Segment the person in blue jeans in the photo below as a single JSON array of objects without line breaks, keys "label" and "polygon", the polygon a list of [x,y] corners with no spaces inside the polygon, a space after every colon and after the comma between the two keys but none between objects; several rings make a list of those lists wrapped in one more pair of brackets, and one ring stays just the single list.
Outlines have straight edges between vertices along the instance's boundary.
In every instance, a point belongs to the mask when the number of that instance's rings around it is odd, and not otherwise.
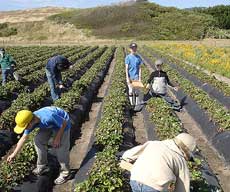
[{"label": "person in blue jeans", "polygon": [[190,174],[188,166],[188,161],[194,161],[194,154],[196,150],[196,139],[188,133],[181,133],[171,139],[168,139],[160,141],[155,140],[153,141],[148,141],[141,145],[136,146],[124,152],[121,159],[120,166],[123,169],[130,171],[130,185],[133,192],[190,192]]},{"label": "person in blue jeans", "polygon": [[4,86],[6,83],[9,76],[12,78],[15,78],[17,80],[14,76],[14,68],[16,65],[16,63],[11,55],[6,53],[6,52],[4,48],[0,48],[0,62],[2,74],[2,85]]},{"label": "person in blue jeans", "polygon": [[61,55],[55,55],[49,59],[47,63],[45,71],[46,71],[46,75],[50,86],[52,100],[54,101],[60,98],[61,89],[65,88],[62,81],[62,77],[61,72],[69,68],[70,68],[71,64],[67,58]]},{"label": "person in blue jeans", "polygon": [[[137,54],[137,44],[135,43],[131,43],[129,47],[130,49],[130,54],[127,55],[125,59],[126,73],[126,79],[129,90],[129,97],[131,105],[135,105],[132,98],[133,96],[133,92],[132,81],[140,81],[141,83],[141,64],[143,64],[142,58]],[[137,104],[141,104],[143,101],[143,97],[141,94],[137,99]]]}]

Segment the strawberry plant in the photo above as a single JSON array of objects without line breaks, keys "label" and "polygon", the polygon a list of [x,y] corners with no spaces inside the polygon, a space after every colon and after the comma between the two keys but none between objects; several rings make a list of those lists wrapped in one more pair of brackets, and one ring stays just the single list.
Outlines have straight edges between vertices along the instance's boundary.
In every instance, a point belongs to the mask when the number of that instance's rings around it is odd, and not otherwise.
[{"label": "strawberry plant", "polygon": [[[150,119],[153,123],[155,127],[155,132],[157,136],[160,140],[171,139],[173,138],[180,133],[184,131],[183,126],[183,125],[179,119],[176,115],[172,108],[170,108],[166,102],[163,99],[159,98],[151,98],[148,102],[146,107],[148,112],[150,113]],[[214,186],[212,186],[212,182],[208,184],[205,178],[203,177],[202,172],[203,167],[202,162],[206,163],[200,154],[195,159],[194,163],[188,162],[189,167],[191,180],[191,186],[190,184],[191,191],[196,192],[214,191],[219,190]],[[150,74],[147,68],[148,67],[143,67],[142,70],[142,78],[143,76],[145,83],[147,80],[147,76],[148,78]]]},{"label": "strawberry plant", "polygon": [[8,192],[12,192],[12,187],[16,186],[18,183],[22,181],[25,176],[29,174],[29,173],[34,167],[35,166],[30,166],[35,163],[37,157],[35,149],[33,143],[33,139],[36,133],[36,131],[35,131],[31,134],[30,134],[29,138],[26,142],[22,150],[18,155],[15,160],[11,163],[10,164],[5,161],[1,162],[0,177],[0,191]]},{"label": "strawberry plant", "polygon": [[125,109],[128,105],[128,99],[126,96],[126,90],[124,60],[124,53],[123,48],[118,48],[116,54],[116,65],[112,77],[112,79],[108,94],[104,99],[103,111],[102,112],[102,117],[97,127],[96,132],[96,144],[101,146],[104,149],[96,154],[96,159],[91,170],[90,171],[88,180],[76,185],[75,191],[80,192],[89,192],[93,191],[97,192],[116,191],[128,191],[128,185],[119,167],[118,162],[116,155],[122,142],[123,137],[122,134],[122,127],[124,120],[124,113]]},{"label": "strawberry plant", "polygon": [[222,91],[226,96],[230,96],[230,86],[227,84],[218,80],[213,76],[207,75],[206,73],[199,69],[199,70],[196,68],[189,65],[182,60],[171,56],[164,52],[162,52],[154,48],[153,50],[160,56],[166,58],[170,62],[172,62],[176,64],[184,69],[191,74],[195,76],[202,81],[206,83],[208,83],[214,87]]},{"label": "strawberry plant", "polygon": [[[225,109],[221,104],[214,99],[210,98],[208,94],[200,88],[196,87],[193,83],[186,79],[181,76],[179,72],[173,69],[166,63],[164,66],[165,72],[166,70],[168,74],[172,80],[176,83],[180,85],[180,86],[186,94],[190,95],[190,97],[196,101],[202,109],[206,111],[208,115],[219,127],[219,129],[224,130],[230,130],[230,114],[229,110]],[[150,54],[152,53],[147,52],[146,53],[153,62],[157,59]]]}]

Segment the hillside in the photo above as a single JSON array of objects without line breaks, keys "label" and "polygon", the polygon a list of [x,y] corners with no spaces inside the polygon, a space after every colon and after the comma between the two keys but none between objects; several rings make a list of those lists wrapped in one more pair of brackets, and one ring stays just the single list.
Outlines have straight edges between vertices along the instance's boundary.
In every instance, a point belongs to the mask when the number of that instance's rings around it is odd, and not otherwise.
[{"label": "hillside", "polygon": [[50,17],[51,20],[60,23],[72,23],[78,28],[88,29],[92,34],[100,38],[114,38],[118,39],[129,38],[135,38],[141,40],[194,40],[204,38],[209,27],[213,25],[214,19],[211,15],[187,10],[182,10],[171,7],[164,7],[154,3],[142,2],[125,5],[116,5],[110,6],[68,11]]},{"label": "hillside", "polygon": [[13,42],[68,42],[78,43],[91,40],[95,41],[122,40],[180,40],[198,40],[206,38],[230,39],[229,18],[229,14],[230,6],[220,6],[209,8],[195,8],[182,10],[172,7],[165,7],[152,3],[141,0],[136,0],[138,2],[128,1],[115,5],[84,9],[75,9],[51,7],[18,11],[0,12],[0,41]]},{"label": "hillside", "polygon": [[50,43],[55,42],[63,42],[67,41],[76,42],[81,39],[82,41],[86,40],[93,39],[93,37],[89,38],[85,34],[82,29],[78,29],[73,25],[68,23],[64,24],[58,24],[54,22],[48,20],[47,17],[55,14],[59,14],[64,11],[73,10],[68,8],[48,7],[40,8],[35,9],[12,11],[0,12],[0,41],[3,42],[13,42],[11,43],[18,42],[24,43],[31,42],[38,42],[45,41]]},{"label": "hillside", "polygon": [[65,8],[51,7],[43,7],[45,8],[31,9],[26,10],[10,11],[4,11],[0,12],[0,23],[6,23],[4,22],[11,23],[27,22],[36,21],[40,21],[45,20],[48,16],[60,13],[70,9]]}]

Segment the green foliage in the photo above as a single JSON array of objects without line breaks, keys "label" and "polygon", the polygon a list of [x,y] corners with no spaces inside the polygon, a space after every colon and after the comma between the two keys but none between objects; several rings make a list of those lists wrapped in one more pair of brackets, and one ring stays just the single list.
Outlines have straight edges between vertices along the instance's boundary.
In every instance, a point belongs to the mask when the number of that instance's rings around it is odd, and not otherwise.
[{"label": "green foliage", "polygon": [[24,177],[29,174],[29,170],[30,172],[34,167],[35,166],[31,166],[35,161],[37,157],[35,149],[33,143],[33,139],[36,133],[36,131],[34,131],[26,142],[20,153],[13,162],[9,164],[5,161],[4,160],[1,164],[0,175],[0,191],[8,192],[12,191],[12,187],[16,186],[19,182],[21,182]]},{"label": "green foliage", "polygon": [[92,30],[92,34],[104,38],[134,38],[144,40],[176,40],[199,39],[204,37],[208,28],[214,25],[214,20],[212,16],[201,13],[195,13],[190,11],[177,9],[170,7],[163,7],[153,3],[144,2],[140,2],[129,5],[119,5],[102,7],[79,10],[74,10],[51,16],[50,19],[62,23],[68,22],[74,24],[78,28],[86,28]]},{"label": "green foliage", "polygon": [[[204,72],[203,71],[191,66],[186,63],[182,59],[178,58],[176,58],[168,54],[170,52],[158,50],[157,48],[153,48],[155,52],[156,52],[162,56],[162,57],[167,58],[168,61],[173,63],[177,65],[186,70],[190,74],[195,76],[202,81],[208,83],[214,87],[215,87],[223,93],[224,93],[225,96],[230,96],[230,87],[228,84],[221,81],[210,75],[208,75]],[[199,57],[199,49],[197,49],[198,56],[196,57]],[[214,52],[211,50],[210,48],[210,52]]]},{"label": "green foliage", "polygon": [[12,35],[16,35],[17,33],[17,29],[15,28],[9,27],[7,23],[1,23],[0,26],[0,37],[7,37]]},{"label": "green foliage", "polygon": [[[230,130],[230,114],[229,110],[225,109],[219,102],[214,99],[211,98],[206,92],[201,89],[197,87],[191,82],[180,75],[180,73],[176,70],[170,67],[169,65],[165,64],[164,67],[165,69],[168,73],[170,77],[175,83],[179,84],[185,93],[190,95],[199,105],[202,109],[206,111],[210,118],[212,120],[219,126],[219,130],[216,131]],[[147,52],[148,56],[153,59],[157,59],[152,56],[150,52]]]},{"label": "green foliage", "polygon": [[97,152],[97,157],[94,163],[92,170],[90,171],[90,175],[89,179],[85,182],[81,183],[77,185],[75,191],[78,192],[112,192],[117,191],[115,192],[120,192],[124,191],[123,186],[124,182],[121,169],[119,167],[118,160],[117,162],[116,155],[118,149],[117,147],[113,148],[115,147],[108,146],[101,152]]},{"label": "green foliage", "polygon": [[194,11],[211,15],[215,18],[216,22],[216,26],[222,29],[230,29],[230,5],[218,5],[220,6],[216,6],[207,8],[197,8],[193,9]]},{"label": "green foliage", "polygon": [[[173,138],[180,133],[184,131],[183,126],[181,122],[174,112],[165,101],[161,98],[152,98],[148,101],[147,105],[147,109],[150,114],[150,118],[154,125],[157,136],[160,140],[171,139]],[[204,161],[202,157],[198,156],[200,157],[195,158],[195,162],[190,162],[188,163],[189,167],[191,180],[190,189],[193,192],[205,192],[212,191],[213,188],[215,192],[216,190],[215,186],[208,185],[205,179],[202,174],[202,171],[201,171],[203,167],[202,162]],[[143,66],[142,70],[143,74],[141,75],[145,77],[145,78],[149,76],[149,72],[147,68]]]},{"label": "green foliage", "polygon": [[81,183],[76,186],[76,192],[92,192],[90,191],[99,192],[123,192],[128,191],[128,186],[127,182],[123,177],[121,169],[119,168],[118,161],[116,157],[116,154],[118,151],[123,138],[122,133],[123,128],[122,127],[124,120],[124,113],[125,107],[129,104],[125,93],[126,89],[125,79],[124,56],[123,48],[118,48],[116,54],[116,65],[114,70],[110,88],[108,94],[105,98],[103,107],[102,116],[96,131],[96,144],[100,145],[103,149],[102,152],[98,152],[96,155],[96,159],[90,172],[88,180]]}]

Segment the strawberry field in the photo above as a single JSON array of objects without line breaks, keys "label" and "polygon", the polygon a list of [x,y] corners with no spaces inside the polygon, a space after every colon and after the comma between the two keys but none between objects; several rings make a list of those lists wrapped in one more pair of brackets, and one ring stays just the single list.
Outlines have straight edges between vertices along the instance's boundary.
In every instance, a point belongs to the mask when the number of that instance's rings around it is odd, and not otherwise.
[{"label": "strawberry field", "polygon": [[[136,116],[132,113],[127,94],[127,90],[124,60],[126,52],[124,47],[106,46],[43,46],[19,47],[7,47],[7,51],[11,54],[17,63],[16,70],[22,81],[11,80],[4,87],[0,85],[0,154],[2,158],[0,168],[0,192],[23,191],[38,191],[44,188],[41,178],[31,179],[33,170],[36,164],[37,157],[33,143],[36,130],[30,137],[23,149],[14,161],[9,164],[5,160],[14,147],[20,137],[12,133],[15,125],[14,117],[19,110],[26,109],[34,111],[42,107],[52,105],[62,108],[70,114],[72,126],[71,131],[70,165],[73,173],[69,181],[61,186],[54,186],[53,181],[57,175],[58,168],[52,148],[48,145],[51,173],[46,177],[47,191],[65,192],[69,191],[86,192],[127,192],[131,191],[129,184],[129,174],[120,168],[118,154],[123,151],[137,145],[137,126],[134,122]],[[143,46],[139,52],[146,64],[142,67],[142,81],[146,85],[150,73],[154,68],[154,63],[157,58],[163,58],[165,62],[164,69],[168,74],[172,82],[178,84],[180,88],[178,92],[170,91],[173,96],[180,100],[185,97],[187,98],[184,111],[179,114],[171,109],[164,101],[158,98],[153,98],[148,101],[143,112],[138,112],[142,115],[143,125],[147,141],[155,138],[159,140],[170,139],[182,132],[188,132],[193,134],[180,114],[190,115],[205,139],[205,141],[199,139],[195,162],[189,164],[192,192],[219,192],[227,189],[229,185],[221,179],[226,176],[220,173],[220,177],[216,177],[217,170],[212,161],[212,156],[206,154],[206,148],[213,150],[213,156],[217,157],[219,161],[228,167],[230,162],[230,154],[228,148],[230,141],[230,86],[227,82],[219,80],[201,70],[186,63],[187,58],[189,63],[195,61],[186,54],[176,53],[177,58],[172,56],[173,48]],[[50,56],[57,53],[62,54],[74,64],[72,68],[63,72],[62,76],[66,89],[62,92],[61,97],[53,103],[50,97],[50,92],[45,73],[45,65]],[[228,78],[228,68],[222,67],[218,73]],[[199,54],[208,54],[204,50],[200,48]],[[214,65],[210,68],[202,64],[205,69],[212,70]],[[205,58],[199,56],[203,63]],[[199,146],[203,142],[205,146]]]}]

